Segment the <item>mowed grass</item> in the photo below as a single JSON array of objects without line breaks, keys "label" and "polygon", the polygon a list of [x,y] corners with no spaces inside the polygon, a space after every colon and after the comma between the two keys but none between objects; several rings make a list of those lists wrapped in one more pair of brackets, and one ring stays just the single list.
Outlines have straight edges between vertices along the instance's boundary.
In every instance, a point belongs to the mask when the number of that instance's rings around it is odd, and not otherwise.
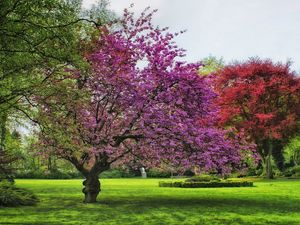
[{"label": "mowed grass", "polygon": [[231,188],[200,188],[196,189],[174,188],[158,188],[158,181],[167,179],[102,179],[102,191],[96,204],[85,204],[81,202],[83,198],[81,180],[16,180],[17,185],[34,191],[40,199],[37,206],[10,208],[0,208],[0,224],[82,224],[86,225],[99,224],[134,224],[138,225],[149,224],[218,224],[300,224],[300,180],[289,180],[259,181],[255,182],[255,187]]}]

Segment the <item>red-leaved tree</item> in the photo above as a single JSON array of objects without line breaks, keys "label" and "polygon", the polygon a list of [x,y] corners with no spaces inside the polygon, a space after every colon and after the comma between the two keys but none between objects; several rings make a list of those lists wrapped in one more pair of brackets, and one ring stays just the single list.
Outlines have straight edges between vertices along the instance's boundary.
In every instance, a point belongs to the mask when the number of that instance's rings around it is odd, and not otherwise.
[{"label": "red-leaved tree", "polygon": [[85,177],[84,186],[85,202],[95,202],[100,189],[99,174],[116,164],[130,163],[134,160],[145,166],[155,166],[164,162],[180,168],[190,168],[196,165],[205,170],[229,173],[235,166],[241,166],[243,157],[247,148],[236,138],[231,138],[222,130],[214,128],[215,120],[217,112],[212,103],[216,95],[210,88],[209,80],[198,75],[199,64],[188,64],[177,60],[184,55],[184,51],[176,46],[173,41],[175,34],[168,33],[166,29],[159,29],[151,24],[152,13],[143,12],[138,19],[134,19],[133,14],[125,10],[124,17],[118,25],[104,26],[100,28],[100,37],[93,42],[91,51],[85,52],[85,56],[91,67],[87,76],[70,68],[62,74],[55,74],[45,82],[45,89],[34,100],[40,103],[39,120],[42,125],[41,142],[43,149],[43,154],[54,154],[72,163]]},{"label": "red-leaved tree", "polygon": [[272,61],[254,58],[242,63],[236,63],[227,66],[218,73],[216,77],[216,89],[219,94],[218,103],[221,109],[220,116],[220,124],[223,126],[235,126],[238,130],[246,133],[256,144],[266,169],[267,177],[272,178],[271,160],[272,150],[276,143],[286,140],[294,134],[298,128],[297,119],[299,122],[300,112],[300,80],[295,73],[290,70],[290,64],[273,63]]}]

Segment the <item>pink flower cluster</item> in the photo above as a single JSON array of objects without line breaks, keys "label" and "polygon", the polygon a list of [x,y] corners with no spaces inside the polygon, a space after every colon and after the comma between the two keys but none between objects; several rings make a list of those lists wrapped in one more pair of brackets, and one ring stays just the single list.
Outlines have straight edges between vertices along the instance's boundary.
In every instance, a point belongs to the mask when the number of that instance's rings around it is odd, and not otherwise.
[{"label": "pink flower cluster", "polygon": [[[123,18],[118,25],[100,27],[100,37],[96,42],[92,51],[86,57],[91,66],[91,71],[80,91],[86,91],[89,97],[76,106],[70,102],[64,102],[64,110],[70,111],[68,115],[77,115],[72,117],[61,117],[53,119],[53,114],[44,113],[55,126],[64,131],[67,136],[62,142],[52,134],[47,135],[48,139],[56,139],[54,151],[68,159],[78,157],[85,168],[93,168],[97,165],[111,165],[117,163],[129,163],[134,160],[146,166],[157,166],[163,163],[174,165],[178,168],[190,168],[197,165],[204,170],[214,170],[221,173],[229,173],[234,167],[241,166],[245,151],[249,146],[234,138],[230,138],[225,131],[219,129],[214,126],[218,111],[213,102],[216,95],[210,87],[210,80],[197,74],[201,63],[190,64],[180,60],[186,51],[177,47],[173,40],[177,34],[169,33],[167,28],[161,29],[152,25],[151,21],[154,11],[150,12],[147,8],[138,19],[134,19],[134,15],[125,9]],[[63,103],[57,98],[56,107]]]}]

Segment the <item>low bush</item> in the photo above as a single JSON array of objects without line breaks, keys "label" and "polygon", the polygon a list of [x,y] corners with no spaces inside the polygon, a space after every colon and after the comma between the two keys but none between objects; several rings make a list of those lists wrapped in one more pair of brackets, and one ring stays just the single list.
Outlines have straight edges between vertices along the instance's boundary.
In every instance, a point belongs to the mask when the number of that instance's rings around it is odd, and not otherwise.
[{"label": "low bush", "polygon": [[293,167],[292,172],[293,170],[293,177],[299,178],[300,176],[300,165]]},{"label": "low bush", "polygon": [[293,172],[296,173],[300,173],[300,165],[296,166],[295,165],[292,169]]},{"label": "low bush", "polygon": [[36,170],[38,171],[27,170],[29,171],[21,171],[17,173],[16,172],[15,178],[28,179],[67,179],[82,178],[82,175],[78,172],[64,172],[59,170],[49,171],[42,171]]},{"label": "low bush", "polygon": [[159,187],[182,187],[182,183],[184,182],[168,182],[162,181],[160,182],[159,183]]},{"label": "low bush", "polygon": [[125,170],[119,169],[110,169],[106,171],[105,171],[100,174],[100,178],[127,178],[134,177],[135,175]]},{"label": "low bush", "polygon": [[292,167],[286,169],[283,173],[284,176],[287,177],[300,177],[300,165]]},{"label": "low bush", "polygon": [[208,175],[204,174],[202,175],[194,176],[190,178],[185,180],[185,182],[203,182],[218,181],[222,181],[217,177],[212,175]]},{"label": "low bush", "polygon": [[11,206],[30,205],[35,205],[38,201],[37,197],[30,191],[29,191],[25,189],[18,188],[12,183],[7,182],[5,181],[1,181],[0,184],[0,206]]},{"label": "low bush", "polygon": [[105,171],[100,174],[100,178],[121,178],[123,177],[123,173],[120,170],[116,169],[113,169]]},{"label": "low bush", "polygon": [[183,182],[182,187],[185,188],[201,188],[226,187],[251,187],[253,186],[253,182],[245,181],[230,181],[220,182],[213,181],[209,182]]},{"label": "low bush", "polygon": [[159,182],[159,187],[172,187],[191,188],[207,188],[226,187],[251,187],[253,186],[253,182],[247,181],[219,181],[201,182],[187,182],[184,181],[180,182]]},{"label": "low bush", "polygon": [[163,171],[165,170],[155,169],[149,169],[149,171],[147,171],[147,177],[158,178],[167,178],[171,177],[171,173],[169,172]]},{"label": "low bush", "polygon": [[283,176],[285,177],[289,177],[293,176],[294,173],[293,172],[291,169],[292,168],[288,168],[283,172]]}]

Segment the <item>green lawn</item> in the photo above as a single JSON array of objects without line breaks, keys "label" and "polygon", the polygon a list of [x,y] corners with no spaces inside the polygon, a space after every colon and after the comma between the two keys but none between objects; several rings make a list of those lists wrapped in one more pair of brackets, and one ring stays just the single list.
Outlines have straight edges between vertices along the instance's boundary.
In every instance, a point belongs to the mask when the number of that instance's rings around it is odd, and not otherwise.
[{"label": "green lawn", "polygon": [[233,188],[188,189],[178,188],[158,188],[158,181],[163,179],[102,179],[102,191],[96,204],[82,204],[81,180],[16,180],[17,185],[34,191],[40,199],[37,206],[10,208],[0,208],[0,224],[82,224],[86,225],[99,224],[135,224],[139,225],[148,224],[226,224],[300,224],[300,180],[276,180],[271,182],[263,181],[255,182],[255,187]]}]

